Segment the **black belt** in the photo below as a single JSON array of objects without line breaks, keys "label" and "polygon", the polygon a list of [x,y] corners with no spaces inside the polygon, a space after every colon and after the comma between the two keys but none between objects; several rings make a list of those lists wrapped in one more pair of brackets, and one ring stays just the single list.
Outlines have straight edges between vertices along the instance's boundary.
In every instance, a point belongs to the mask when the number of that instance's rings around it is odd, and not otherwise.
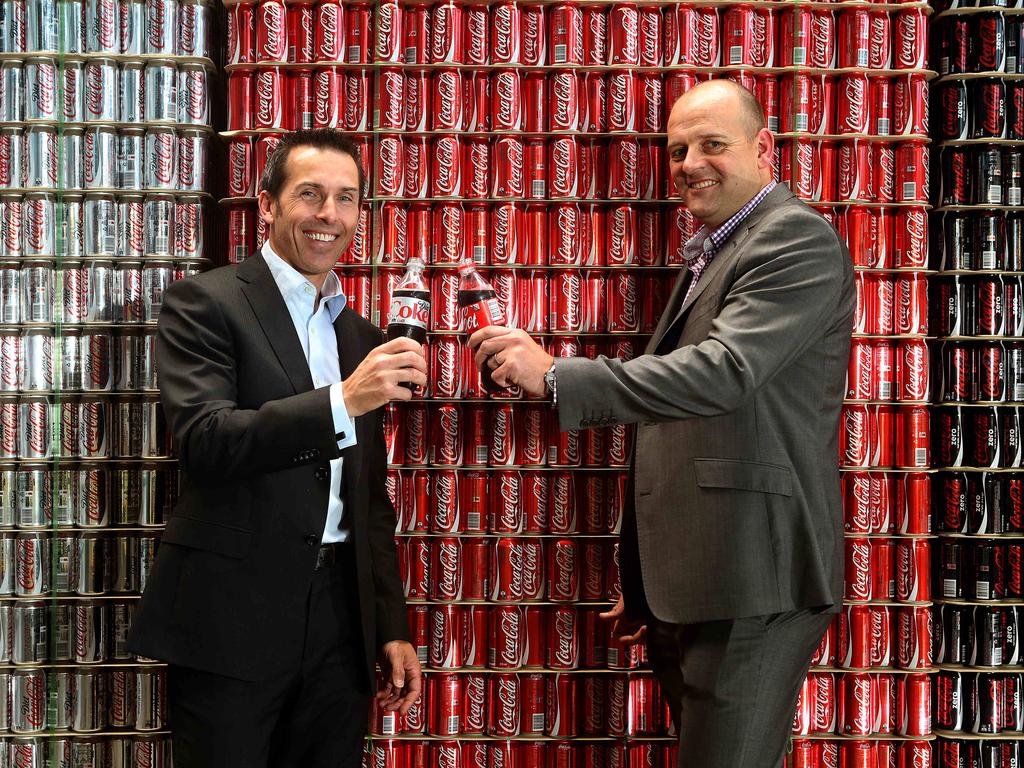
[{"label": "black belt", "polygon": [[350,550],[350,545],[343,542],[339,542],[321,545],[318,551],[314,570],[320,570],[332,567],[336,564],[340,563]]}]

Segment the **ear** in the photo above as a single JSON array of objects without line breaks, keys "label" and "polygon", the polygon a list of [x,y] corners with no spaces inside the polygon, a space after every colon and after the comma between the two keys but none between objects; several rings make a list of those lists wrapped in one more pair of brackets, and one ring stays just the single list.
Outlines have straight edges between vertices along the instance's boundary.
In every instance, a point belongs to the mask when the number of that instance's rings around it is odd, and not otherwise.
[{"label": "ear", "polygon": [[774,150],[775,146],[774,135],[766,128],[762,128],[755,137],[755,144],[757,152],[759,167],[770,167],[774,162]]},{"label": "ear", "polygon": [[274,217],[274,213],[275,201],[266,190],[260,190],[258,197],[259,212],[264,221],[269,225],[273,223]]}]

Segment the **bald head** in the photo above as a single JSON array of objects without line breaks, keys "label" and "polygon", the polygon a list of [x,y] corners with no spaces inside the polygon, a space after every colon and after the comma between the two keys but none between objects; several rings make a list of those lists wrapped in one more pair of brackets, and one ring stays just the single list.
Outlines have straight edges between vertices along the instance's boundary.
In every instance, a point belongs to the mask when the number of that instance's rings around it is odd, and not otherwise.
[{"label": "bald head", "polygon": [[669,120],[671,122],[694,101],[711,104],[721,108],[723,118],[733,114],[740,119],[743,130],[749,139],[753,140],[761,129],[767,127],[764,111],[759,101],[753,93],[733,80],[725,79],[715,79],[700,83],[679,97],[673,106]]}]

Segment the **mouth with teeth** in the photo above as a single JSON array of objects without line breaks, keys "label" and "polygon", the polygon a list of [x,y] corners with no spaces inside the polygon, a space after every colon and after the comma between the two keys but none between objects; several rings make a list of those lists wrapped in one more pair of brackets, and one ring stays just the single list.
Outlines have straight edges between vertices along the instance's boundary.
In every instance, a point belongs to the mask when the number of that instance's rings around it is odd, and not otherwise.
[{"label": "mouth with teeth", "polygon": [[694,190],[701,190],[718,184],[718,181],[713,179],[706,179],[686,184],[688,188]]},{"label": "mouth with teeth", "polygon": [[302,233],[306,238],[318,242],[332,242],[337,239],[340,235],[321,232],[311,231],[306,231]]}]

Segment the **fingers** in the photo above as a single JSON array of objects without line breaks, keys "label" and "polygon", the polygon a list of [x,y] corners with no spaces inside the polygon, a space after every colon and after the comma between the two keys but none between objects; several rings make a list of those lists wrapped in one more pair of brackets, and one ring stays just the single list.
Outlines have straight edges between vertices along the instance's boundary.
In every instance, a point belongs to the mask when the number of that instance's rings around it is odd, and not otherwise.
[{"label": "fingers", "polygon": [[418,352],[422,353],[422,348],[420,344],[412,339],[405,337],[400,337],[387,342],[376,347],[375,351],[390,354],[395,354],[403,352]]},{"label": "fingers", "polygon": [[614,606],[609,611],[598,614],[600,618],[606,620],[616,620],[624,614],[624,600],[620,597]]},{"label": "fingers", "polygon": [[510,333],[510,329],[502,326],[492,325],[480,329],[471,335],[468,342],[470,347],[475,349],[483,342],[490,339]]},{"label": "fingers", "polygon": [[630,634],[624,634],[619,637],[620,642],[631,645],[641,642],[645,638],[646,632],[646,625],[641,625],[638,629]]}]

